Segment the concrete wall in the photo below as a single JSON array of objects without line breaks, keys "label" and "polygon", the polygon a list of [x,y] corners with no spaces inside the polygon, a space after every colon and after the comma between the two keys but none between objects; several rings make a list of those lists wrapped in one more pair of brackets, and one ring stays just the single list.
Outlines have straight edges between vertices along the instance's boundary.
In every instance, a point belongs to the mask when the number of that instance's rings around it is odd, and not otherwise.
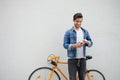
[{"label": "concrete wall", "polygon": [[[88,65],[87,66],[89,69],[94,68],[100,70],[105,75],[106,79],[107,80],[119,80],[120,78],[119,74],[120,74],[119,68],[120,66],[119,59],[120,61],[119,55],[120,57],[120,42],[119,44],[120,38],[120,31],[119,33],[120,27],[120,22],[119,24],[120,18],[120,12],[119,8],[120,2],[119,0],[0,0],[0,80],[27,80],[28,77],[31,72],[35,69],[42,66],[48,66],[47,61],[47,57],[49,54],[53,54],[58,55],[62,57],[61,60],[63,61],[67,61],[67,58],[66,51],[63,47],[63,38],[65,31],[73,26],[72,17],[76,12],[82,12],[84,17],[84,20],[82,26],[88,30],[94,43],[93,47],[87,49],[87,54],[93,56],[93,60],[88,61]],[[67,74],[67,65],[65,66],[60,66]]]}]

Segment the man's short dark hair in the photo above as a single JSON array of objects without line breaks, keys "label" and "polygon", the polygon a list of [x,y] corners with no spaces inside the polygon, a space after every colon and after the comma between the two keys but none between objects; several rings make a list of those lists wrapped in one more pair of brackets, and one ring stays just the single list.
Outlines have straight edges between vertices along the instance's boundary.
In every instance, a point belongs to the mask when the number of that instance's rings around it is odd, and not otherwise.
[{"label": "man's short dark hair", "polygon": [[83,18],[83,17],[82,13],[76,13],[75,15],[74,13],[73,20],[76,20],[78,18]]}]

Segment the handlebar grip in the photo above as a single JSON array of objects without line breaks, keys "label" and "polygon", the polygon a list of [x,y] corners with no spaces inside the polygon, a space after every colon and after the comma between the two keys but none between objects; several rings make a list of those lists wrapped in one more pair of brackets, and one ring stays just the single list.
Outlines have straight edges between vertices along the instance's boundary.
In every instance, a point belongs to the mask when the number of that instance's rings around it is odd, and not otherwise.
[{"label": "handlebar grip", "polygon": [[58,58],[59,60],[60,56],[50,56],[50,61],[54,60],[52,59],[57,59]]}]

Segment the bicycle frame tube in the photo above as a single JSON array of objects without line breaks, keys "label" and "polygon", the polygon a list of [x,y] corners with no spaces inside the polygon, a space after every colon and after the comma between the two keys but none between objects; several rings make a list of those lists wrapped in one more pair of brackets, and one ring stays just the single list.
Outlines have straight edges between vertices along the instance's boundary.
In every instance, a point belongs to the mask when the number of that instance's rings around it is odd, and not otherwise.
[{"label": "bicycle frame tube", "polygon": [[68,80],[67,76],[61,71],[59,67],[56,67],[56,68],[61,74],[65,79],[66,80]]},{"label": "bicycle frame tube", "polygon": [[57,64],[68,64],[68,62],[57,62]]},{"label": "bicycle frame tube", "polygon": [[[67,76],[62,72],[58,66],[53,66],[52,70],[49,76],[50,76],[48,80],[51,80],[55,70],[55,69],[59,70],[57,71],[61,73],[60,74],[66,79],[64,80],[68,80]],[[69,64],[66,62],[58,62],[57,60],[56,64]]]},{"label": "bicycle frame tube", "polygon": [[52,70],[49,76],[50,76],[48,80],[51,80],[54,73],[55,69],[57,69],[65,79],[65,80],[69,80],[68,79],[65,75],[60,69],[59,67],[55,66],[52,68]]},{"label": "bicycle frame tube", "polygon": [[51,80],[52,77],[55,69],[57,67],[53,67],[51,72],[49,76],[50,76],[48,80]]}]

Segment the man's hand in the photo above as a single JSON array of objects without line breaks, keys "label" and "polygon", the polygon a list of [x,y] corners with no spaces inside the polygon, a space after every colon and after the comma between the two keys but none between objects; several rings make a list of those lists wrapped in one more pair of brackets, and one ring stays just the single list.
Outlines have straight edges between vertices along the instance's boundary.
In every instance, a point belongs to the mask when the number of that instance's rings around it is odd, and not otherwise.
[{"label": "man's hand", "polygon": [[71,47],[74,48],[81,48],[84,44],[88,44],[88,41],[84,39],[82,42],[77,42],[77,43],[72,45]]},{"label": "man's hand", "polygon": [[82,42],[84,44],[88,44],[88,42],[85,38]]},{"label": "man's hand", "polygon": [[74,48],[79,48],[83,46],[84,44],[81,42],[77,42],[77,43],[72,45],[71,47]]}]

